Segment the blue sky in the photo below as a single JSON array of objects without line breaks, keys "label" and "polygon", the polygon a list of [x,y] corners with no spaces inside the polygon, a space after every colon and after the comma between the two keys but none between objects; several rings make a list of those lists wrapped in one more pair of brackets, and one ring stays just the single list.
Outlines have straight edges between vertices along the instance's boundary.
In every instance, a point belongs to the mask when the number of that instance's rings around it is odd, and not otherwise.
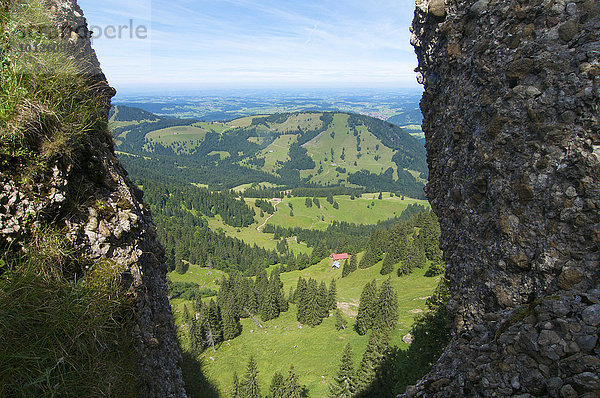
[{"label": "blue sky", "polygon": [[[414,0],[377,0],[373,2],[352,0],[180,0],[170,1],[148,0],[78,0],[95,34],[94,45],[103,68],[111,84],[120,90],[149,89],[261,88],[280,87],[308,88],[323,87],[417,87],[413,70],[417,63],[410,43],[409,27],[413,16]],[[132,19],[134,29],[148,29],[147,38],[131,36],[128,28],[121,28],[121,38],[107,39],[106,29],[130,24]]]}]

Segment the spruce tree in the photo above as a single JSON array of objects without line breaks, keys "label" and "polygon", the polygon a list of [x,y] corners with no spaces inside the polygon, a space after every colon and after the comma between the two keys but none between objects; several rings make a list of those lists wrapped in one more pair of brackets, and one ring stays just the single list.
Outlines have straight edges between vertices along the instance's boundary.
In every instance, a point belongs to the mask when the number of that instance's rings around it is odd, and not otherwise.
[{"label": "spruce tree", "polygon": [[242,396],[245,398],[260,398],[260,389],[257,378],[258,372],[256,363],[253,357],[250,358],[241,388],[242,392],[243,392]]},{"label": "spruce tree", "polygon": [[349,261],[347,260],[346,259],[343,265],[342,272],[342,278],[343,278],[349,275],[351,271],[350,272],[349,265]]},{"label": "spruce tree", "polygon": [[231,398],[243,398],[242,394],[242,390],[237,373],[238,372],[234,372],[233,377],[233,384],[232,389]]},{"label": "spruce tree", "polygon": [[292,285],[290,288],[288,296],[288,303],[292,303],[295,304],[295,292]]},{"label": "spruce tree", "polygon": [[237,316],[236,316],[234,307],[235,305],[235,300],[233,296],[231,296],[223,309],[223,336],[224,340],[229,340],[233,339],[238,336],[241,332],[241,325]]},{"label": "spruce tree", "polygon": [[328,295],[329,309],[330,310],[335,310],[337,307],[337,290],[336,283],[334,279],[332,279],[329,289]]},{"label": "spruce tree", "polygon": [[363,391],[373,382],[388,349],[388,335],[378,333],[374,330],[370,336],[368,345],[359,366],[356,379],[357,383],[357,393]]},{"label": "spruce tree", "polygon": [[259,306],[256,294],[254,290],[251,290],[248,295],[248,301],[246,307],[253,315],[257,315],[259,310]]},{"label": "spruce tree", "polygon": [[289,370],[288,375],[284,382],[284,386],[285,398],[302,398],[304,395],[304,387],[299,384],[299,380],[297,375],[295,372],[294,367],[295,366],[291,365]]},{"label": "spruce tree", "polygon": [[276,372],[273,377],[269,391],[269,398],[286,398],[284,386],[284,378],[282,374],[278,372]]},{"label": "spruce tree", "polygon": [[382,267],[380,273],[382,275],[387,275],[393,272],[394,268],[394,264],[393,254],[391,253],[387,253],[384,259]]},{"label": "spruce tree", "polygon": [[371,235],[366,252],[365,253],[359,264],[359,268],[363,269],[368,268],[374,265],[383,259],[382,242],[384,238],[383,232],[376,230]]},{"label": "spruce tree", "polygon": [[[311,326],[315,326],[319,325],[322,321],[322,317],[323,309],[319,300],[319,288],[317,285],[317,281],[311,278],[308,282],[307,287],[303,299],[305,309],[305,313],[303,323],[307,324]],[[326,288],[325,290],[325,301],[326,299]]]},{"label": "spruce tree", "polygon": [[336,311],[336,329],[339,331],[343,329],[344,331],[347,327],[347,323],[345,319],[343,317],[342,313],[338,308]]},{"label": "spruce tree", "polygon": [[407,245],[404,261],[403,259],[401,266],[398,270],[398,276],[402,276],[411,274],[416,267],[420,268],[424,266],[427,260],[424,251],[417,243],[413,242],[413,243]]},{"label": "spruce tree", "polygon": [[202,332],[200,326],[194,317],[192,318],[189,327],[189,335],[190,351],[195,355],[199,355],[202,351]]},{"label": "spruce tree", "polygon": [[297,320],[301,323],[306,323],[306,317],[308,297],[308,289],[306,281],[301,277],[299,277],[296,290],[294,296],[294,300],[297,304]]},{"label": "spruce tree", "polygon": [[318,301],[320,309],[321,318],[324,318],[328,316],[330,308],[330,301],[329,292],[324,281],[322,281],[319,286],[318,293]]},{"label": "spruce tree", "polygon": [[386,330],[391,332],[395,327],[397,323],[399,315],[398,310],[398,297],[396,291],[392,288],[391,279],[386,279],[379,290],[378,303],[377,301],[378,310],[376,314],[377,317],[374,326],[381,330]]},{"label": "spruce tree", "polygon": [[435,261],[431,263],[426,273],[425,272],[425,276],[430,277],[432,277],[444,274],[446,270],[446,266],[444,262],[440,260],[441,261]]},{"label": "spruce tree", "polygon": [[262,269],[258,274],[256,278],[255,287],[255,291],[258,303],[258,308],[259,312],[263,312],[266,300],[266,297],[268,293],[269,281],[266,270]]},{"label": "spruce tree", "polygon": [[281,287],[278,294],[277,299],[277,305],[278,303],[280,313],[283,312],[287,312],[289,309],[289,302],[285,295],[283,288],[284,287]]},{"label": "spruce tree", "polygon": [[334,398],[352,398],[356,390],[355,375],[354,377],[352,353],[351,345],[348,343],[345,348],[341,359],[340,368],[333,382],[329,387],[329,397]]},{"label": "spruce tree", "polygon": [[356,254],[352,254],[350,258],[349,269],[349,273],[351,273],[357,270],[357,256]]},{"label": "spruce tree", "polygon": [[328,250],[326,244],[324,240],[321,240],[317,246],[313,251],[311,257],[311,265],[315,265],[328,256]]},{"label": "spruce tree", "polygon": [[357,315],[356,319],[355,328],[358,334],[363,335],[372,327],[376,317],[377,309],[377,292],[376,281],[371,282],[366,284],[362,291]]}]

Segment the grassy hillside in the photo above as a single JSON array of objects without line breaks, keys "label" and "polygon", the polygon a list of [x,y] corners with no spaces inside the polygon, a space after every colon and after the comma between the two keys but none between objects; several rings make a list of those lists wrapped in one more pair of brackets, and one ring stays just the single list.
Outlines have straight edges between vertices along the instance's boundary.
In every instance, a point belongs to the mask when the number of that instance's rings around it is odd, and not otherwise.
[{"label": "grassy hillside", "polygon": [[[322,397],[327,395],[328,385],[337,371],[342,350],[348,342],[353,346],[356,367],[368,342],[368,336],[360,336],[352,329],[363,285],[373,280],[383,281],[384,277],[379,274],[381,263],[366,270],[358,270],[345,278],[341,278],[341,270],[333,270],[329,260],[325,260],[305,270],[281,274],[286,294],[291,286],[295,286],[299,276],[312,278],[329,283],[332,278],[336,279],[338,294],[338,306],[343,312],[349,326],[347,330],[337,331],[335,327],[335,317],[329,317],[319,326],[312,328],[298,323],[296,319],[296,305],[291,305],[290,310],[274,320],[262,323],[265,329],[260,329],[251,319],[242,319],[243,334],[232,341],[223,343],[216,352],[209,350],[204,353],[207,376],[217,384],[223,396],[227,396],[231,387],[233,372],[243,374],[248,358],[252,355],[256,358],[260,372],[259,379],[263,394],[267,392],[272,376],[277,371],[285,373],[291,364],[295,365],[301,383],[307,385],[311,397]],[[415,315],[425,309],[425,301],[438,283],[438,278],[429,278],[424,276],[424,269],[417,269],[412,275],[401,278],[393,276],[392,280],[399,297],[399,323],[392,335],[392,343],[401,347],[406,347],[401,338],[409,332]],[[174,299],[173,303],[177,318],[180,323],[183,301]]]},{"label": "grassy hillside", "polygon": [[[334,200],[339,204],[339,210],[335,208],[323,198],[320,199],[320,208],[314,206],[307,208],[305,204],[305,198],[301,197],[284,198],[278,206],[278,210],[268,223],[276,226],[289,227],[301,227],[307,229],[326,229],[334,221],[342,221],[359,224],[373,224],[400,215],[405,208],[410,204],[416,203],[427,206],[427,201],[396,197],[391,197],[390,193],[385,193],[382,200],[377,199],[378,194],[366,194],[352,201],[349,196],[335,196]],[[293,207],[293,216],[290,215],[290,203]]]},{"label": "grassy hillside", "polygon": [[[213,177],[220,173],[222,182],[226,174],[235,174],[238,181],[241,176],[247,175],[245,183],[258,183],[266,181],[288,186],[299,186],[305,184],[363,186],[369,189],[388,190],[402,190],[408,195],[422,198],[422,180],[428,176],[424,148],[415,138],[397,126],[367,116],[339,113],[308,112],[245,117],[227,122],[207,122],[156,117],[154,121],[148,112],[120,106],[113,110],[111,120],[118,151],[161,158],[168,157],[179,164],[181,173],[192,183],[211,183],[203,176],[207,173]],[[196,167],[205,166],[203,173],[184,171],[191,166],[181,166],[187,160]],[[365,172],[382,177],[377,179],[362,175],[355,178],[351,176]]]}]

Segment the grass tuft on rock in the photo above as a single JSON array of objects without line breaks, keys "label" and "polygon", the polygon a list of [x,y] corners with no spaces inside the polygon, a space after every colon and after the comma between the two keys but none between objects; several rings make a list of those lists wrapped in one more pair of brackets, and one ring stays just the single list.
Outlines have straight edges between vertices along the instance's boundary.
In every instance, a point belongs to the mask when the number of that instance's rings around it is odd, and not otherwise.
[{"label": "grass tuft on rock", "polygon": [[47,231],[39,234],[27,249],[28,254],[16,260],[2,259],[4,273],[0,274],[0,397],[104,397],[109,396],[132,397],[137,395],[134,373],[134,357],[135,353],[128,328],[122,326],[128,322],[125,315],[130,309],[131,304],[120,282],[121,269],[115,264],[105,260],[95,263],[92,271],[83,277],[70,274],[71,264],[78,260],[66,241],[61,240],[59,233]]}]

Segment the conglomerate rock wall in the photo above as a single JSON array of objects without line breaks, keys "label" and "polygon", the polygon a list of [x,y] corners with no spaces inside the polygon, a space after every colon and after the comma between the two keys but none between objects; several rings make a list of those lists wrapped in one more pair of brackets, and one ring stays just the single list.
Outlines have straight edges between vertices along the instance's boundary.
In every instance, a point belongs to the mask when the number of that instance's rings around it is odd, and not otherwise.
[{"label": "conglomerate rock wall", "polygon": [[432,372],[416,386],[408,389],[407,396],[600,396],[600,347],[598,343],[600,289],[600,0],[465,1],[417,0],[412,39],[419,61],[419,79],[426,89],[421,103],[431,176],[426,192],[442,226],[441,246],[445,253],[452,296],[448,307],[454,321],[455,337]]},{"label": "conglomerate rock wall", "polygon": [[[104,132],[92,132],[98,146],[77,159],[59,159],[52,167],[52,174],[42,177],[37,185],[25,187],[18,176],[3,170],[0,174],[0,244],[15,248],[31,237],[32,229],[39,230],[49,227],[61,230],[87,260],[110,259],[124,269],[123,279],[129,288],[135,304],[131,318],[134,344],[137,355],[137,376],[141,397],[186,397],[181,372],[181,354],[177,345],[176,332],[167,295],[164,251],[157,239],[156,229],[152,221],[148,206],[143,203],[141,191],[131,183],[114,153],[111,138]],[[111,98],[115,92],[108,84],[91,45],[89,31],[82,11],[74,0],[55,0],[49,2],[50,11],[57,29],[66,45],[66,51],[77,65],[79,73],[88,79],[90,91],[96,94],[99,103],[104,105],[107,121]]]}]

